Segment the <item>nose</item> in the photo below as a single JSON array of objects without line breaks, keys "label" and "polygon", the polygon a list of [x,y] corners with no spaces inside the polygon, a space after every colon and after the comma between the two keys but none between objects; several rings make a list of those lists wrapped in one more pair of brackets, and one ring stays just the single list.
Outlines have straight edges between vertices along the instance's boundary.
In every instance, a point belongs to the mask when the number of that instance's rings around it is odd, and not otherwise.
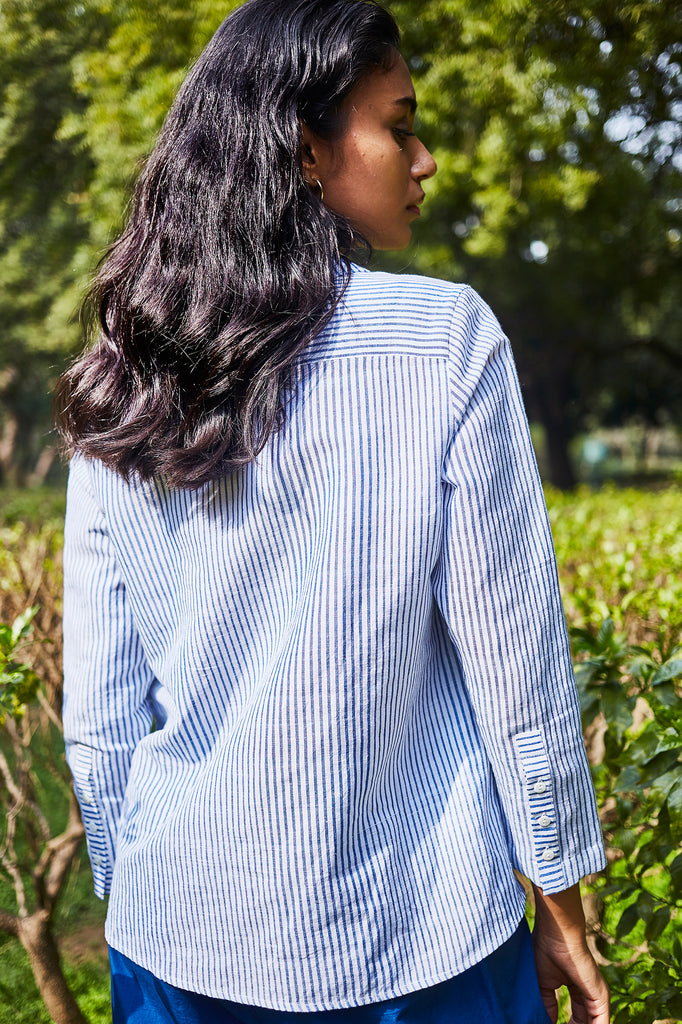
[{"label": "nose", "polygon": [[437,170],[437,164],[431,153],[421,141],[416,139],[418,146],[412,166],[412,175],[415,180],[420,181],[425,180],[433,176]]}]

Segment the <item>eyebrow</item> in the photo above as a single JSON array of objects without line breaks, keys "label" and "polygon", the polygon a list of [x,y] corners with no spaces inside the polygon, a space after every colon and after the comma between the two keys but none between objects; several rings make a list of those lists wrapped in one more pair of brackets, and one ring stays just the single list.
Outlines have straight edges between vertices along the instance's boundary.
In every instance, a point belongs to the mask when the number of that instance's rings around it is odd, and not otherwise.
[{"label": "eyebrow", "polygon": [[407,96],[402,98],[395,101],[395,105],[408,106],[412,114],[416,113],[417,106],[417,102],[415,98],[411,96]]}]

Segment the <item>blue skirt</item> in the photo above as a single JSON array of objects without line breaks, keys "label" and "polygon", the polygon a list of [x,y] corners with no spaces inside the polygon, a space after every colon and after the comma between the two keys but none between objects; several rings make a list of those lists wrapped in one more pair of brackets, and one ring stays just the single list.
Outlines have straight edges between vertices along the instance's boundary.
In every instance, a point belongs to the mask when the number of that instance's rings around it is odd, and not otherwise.
[{"label": "blue skirt", "polygon": [[184,991],[162,981],[110,947],[113,1024],[318,1024],[432,1024],[551,1024],[540,997],[528,926],[524,920],[511,938],[483,961],[452,979],[432,987],[382,1002],[345,1009],[314,1012],[290,1012],[247,1006]]}]

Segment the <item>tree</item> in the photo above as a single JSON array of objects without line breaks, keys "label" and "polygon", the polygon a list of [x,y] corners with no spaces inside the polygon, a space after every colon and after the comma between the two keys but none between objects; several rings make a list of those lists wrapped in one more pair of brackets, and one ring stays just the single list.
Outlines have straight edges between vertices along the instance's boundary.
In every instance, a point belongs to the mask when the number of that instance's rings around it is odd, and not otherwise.
[{"label": "tree", "polygon": [[0,299],[0,478],[40,481],[49,468],[54,450],[50,395],[57,375],[82,342],[76,311],[97,262],[120,228],[132,183],[141,161],[151,149],[158,129],[188,66],[232,6],[203,0],[189,6],[174,0],[153,0],[143,5],[133,0],[84,0],[67,4],[60,0],[7,0],[0,5],[0,278],[4,284]]},{"label": "tree", "polygon": [[85,104],[75,91],[71,64],[75,56],[104,26],[84,7],[55,0],[4,0],[0,7],[0,281],[0,400],[0,473],[15,475],[31,471],[49,442],[50,412],[49,380],[79,336],[73,313],[92,258],[81,249],[90,232],[78,212],[88,188],[93,165],[80,132],[65,139],[60,133],[65,114],[82,115]]},{"label": "tree", "polygon": [[[424,135],[441,164],[424,215],[414,266],[420,271],[470,281],[493,305],[514,343],[530,414],[544,424],[553,481],[567,486],[573,481],[568,445],[576,430],[631,415],[680,420],[682,320],[677,294],[682,248],[681,73],[682,12],[673,0],[631,0],[618,6],[609,0],[466,0],[392,0],[389,5],[404,29],[405,50],[420,92]],[[46,469],[49,382],[81,342],[73,314],[95,263],[120,226],[133,177],[153,141],[186,68],[236,1],[116,0],[5,0],[0,7],[0,260],[0,470],[39,474]],[[405,266],[402,254],[389,265]]]},{"label": "tree", "polygon": [[[83,839],[84,832],[73,790],[67,780],[62,743],[55,743],[53,730],[61,731],[61,723],[54,705],[42,692],[42,712],[28,709],[39,693],[39,679],[31,667],[21,660],[22,651],[29,643],[33,628],[32,621],[38,609],[34,607],[19,615],[10,626],[0,623],[0,727],[3,733],[0,748],[0,798],[4,807],[0,831],[0,871],[11,883],[16,903],[14,912],[0,905],[0,931],[18,938],[26,950],[39,991],[55,1024],[87,1024],[65,980],[53,928],[55,908]],[[47,771],[68,807],[65,825],[55,825],[54,813],[48,813],[45,791],[36,778],[38,763]]]},{"label": "tree", "polygon": [[394,0],[391,7],[405,31],[405,52],[413,68],[423,108],[423,138],[434,149],[441,170],[431,187],[416,266],[420,271],[469,280],[492,303],[514,343],[530,415],[544,424],[552,482],[569,487],[574,479],[567,445],[578,428],[636,411],[650,420],[665,415],[679,417],[680,376],[671,380],[670,368],[682,362],[682,321],[675,297],[682,253],[682,204],[679,199],[682,170],[682,83],[680,68],[682,16],[678,5],[665,0],[613,4],[604,0],[535,4],[527,0],[447,0],[417,5],[411,0]]}]

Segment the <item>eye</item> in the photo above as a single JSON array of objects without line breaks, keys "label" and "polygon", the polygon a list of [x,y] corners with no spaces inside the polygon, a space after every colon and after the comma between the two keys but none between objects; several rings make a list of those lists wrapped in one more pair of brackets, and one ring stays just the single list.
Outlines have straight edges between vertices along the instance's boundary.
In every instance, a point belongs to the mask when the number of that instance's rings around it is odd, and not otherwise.
[{"label": "eye", "polygon": [[394,127],[393,132],[402,149],[404,145],[406,138],[411,137],[415,137],[416,133],[399,127]]}]

